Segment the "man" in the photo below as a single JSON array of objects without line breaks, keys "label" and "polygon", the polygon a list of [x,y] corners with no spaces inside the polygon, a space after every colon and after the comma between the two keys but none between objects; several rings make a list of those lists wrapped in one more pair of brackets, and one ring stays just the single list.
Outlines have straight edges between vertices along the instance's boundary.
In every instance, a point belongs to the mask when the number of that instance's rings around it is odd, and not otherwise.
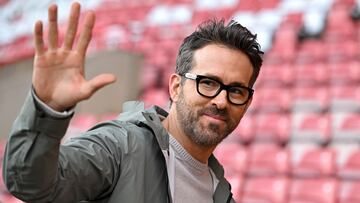
[{"label": "man", "polygon": [[224,177],[224,170],[212,154],[216,146],[234,130],[250,105],[253,93],[252,89],[260,70],[262,53],[254,36],[245,28],[233,21],[225,27],[223,21],[210,21],[200,26],[196,31],[186,38],[180,48],[176,64],[176,73],[171,75],[169,81],[169,91],[172,103],[168,113],[158,107],[145,110],[141,102],[126,103],[122,114],[115,120],[99,124],[80,136],[60,146],[60,141],[73,114],[72,108],[80,101],[89,98],[96,90],[115,81],[115,76],[108,74],[100,75],[88,81],[84,79],[84,67],[85,53],[90,40],[95,18],[93,11],[85,16],[85,24],[78,43],[73,47],[74,40],[79,18],[80,8],[79,3],[73,3],[67,31],[63,45],[58,48],[57,39],[57,9],[55,5],[49,6],[49,30],[48,49],[45,51],[41,21],[35,24],[35,47],[36,51],[34,63],[33,87],[18,118],[15,122],[6,149],[3,170],[5,183],[12,194],[27,202],[77,202],[81,201],[114,203],[123,202],[233,202],[230,186]]}]

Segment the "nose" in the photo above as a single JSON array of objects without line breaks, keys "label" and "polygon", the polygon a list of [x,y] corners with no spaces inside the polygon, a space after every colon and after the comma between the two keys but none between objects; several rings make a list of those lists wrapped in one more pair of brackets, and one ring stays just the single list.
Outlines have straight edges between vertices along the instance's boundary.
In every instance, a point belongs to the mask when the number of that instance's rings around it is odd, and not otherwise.
[{"label": "nose", "polygon": [[225,109],[228,102],[227,99],[227,94],[226,90],[221,90],[221,92],[215,97],[211,100],[212,104],[216,105],[218,109]]}]

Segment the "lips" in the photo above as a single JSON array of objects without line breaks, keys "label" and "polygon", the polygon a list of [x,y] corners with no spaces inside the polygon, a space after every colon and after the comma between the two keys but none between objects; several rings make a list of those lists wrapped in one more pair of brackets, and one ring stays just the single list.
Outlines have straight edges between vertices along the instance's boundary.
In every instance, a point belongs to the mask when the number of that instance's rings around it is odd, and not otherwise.
[{"label": "lips", "polygon": [[215,114],[205,113],[204,115],[213,119],[220,121],[226,122],[226,117],[224,116],[219,115]]}]

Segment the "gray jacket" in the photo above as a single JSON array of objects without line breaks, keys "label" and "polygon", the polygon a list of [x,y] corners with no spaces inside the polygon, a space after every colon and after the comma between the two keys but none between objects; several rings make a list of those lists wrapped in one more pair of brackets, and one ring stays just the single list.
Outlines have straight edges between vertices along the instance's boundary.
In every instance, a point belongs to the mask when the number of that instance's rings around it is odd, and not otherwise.
[{"label": "gray jacket", "polygon": [[[85,200],[93,202],[121,203],[119,202],[136,203],[149,202],[154,203],[171,202],[171,196],[169,188],[165,157],[169,151],[169,135],[162,125],[159,116],[167,116],[167,112],[156,106],[150,109],[146,110],[141,102],[124,103],[124,111],[116,120],[102,123],[97,125],[82,135],[73,138],[67,143],[60,145],[61,140],[65,133],[71,118],[60,119],[52,117],[37,108],[33,98],[30,94],[13,126],[6,148],[3,164],[3,175],[6,186],[13,195],[27,202],[41,202],[70,203]],[[216,190],[213,197],[214,202],[233,202],[230,185],[225,179],[223,168],[212,155],[209,160],[209,165],[219,180]]]}]

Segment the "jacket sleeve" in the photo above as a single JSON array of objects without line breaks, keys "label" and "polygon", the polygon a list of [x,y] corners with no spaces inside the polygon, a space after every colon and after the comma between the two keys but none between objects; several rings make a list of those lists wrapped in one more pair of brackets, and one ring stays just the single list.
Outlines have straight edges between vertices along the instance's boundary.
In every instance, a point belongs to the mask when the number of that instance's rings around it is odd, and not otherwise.
[{"label": "jacket sleeve", "polygon": [[29,94],[19,116],[15,121],[7,143],[3,163],[3,173],[4,181],[9,191],[18,198],[27,202],[77,202],[81,200],[94,200],[104,198],[110,194],[115,185],[118,176],[121,157],[120,143],[126,144],[120,139],[114,137],[115,133],[122,132],[114,126],[99,128],[85,133],[85,134],[73,139],[64,145],[60,145],[61,140],[67,129],[71,117],[61,118],[52,117],[37,108],[33,97]]}]

